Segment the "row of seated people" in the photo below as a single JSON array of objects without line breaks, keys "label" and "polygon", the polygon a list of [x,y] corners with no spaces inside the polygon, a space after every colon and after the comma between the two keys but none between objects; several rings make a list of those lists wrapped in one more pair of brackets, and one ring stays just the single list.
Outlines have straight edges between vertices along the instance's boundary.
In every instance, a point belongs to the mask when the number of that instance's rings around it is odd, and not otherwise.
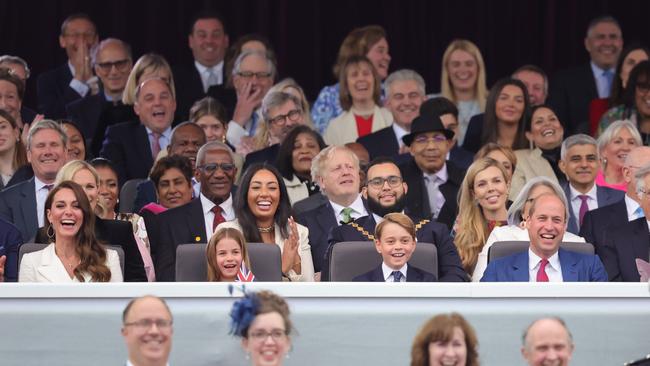
[{"label": "row of seated people", "polygon": [[[216,13],[204,13],[192,18],[188,39],[195,62],[171,68],[161,55],[145,54],[134,65],[129,45],[120,40],[108,38],[100,42],[95,24],[87,15],[71,15],[62,23],[60,41],[68,56],[68,63],[39,76],[39,111],[47,118],[70,118],[89,147],[87,156],[102,156],[116,163],[121,183],[136,178],[146,178],[158,153],[170,143],[171,126],[189,118],[203,126],[209,139],[223,138],[245,158],[250,152],[264,149],[260,155],[250,156],[251,161],[273,155],[282,139],[282,121],[272,121],[264,114],[263,101],[277,80],[274,50],[264,37],[251,35],[242,37],[230,49],[224,19]],[[592,61],[577,71],[562,73],[550,83],[542,69],[524,66],[511,75],[522,83],[504,79],[496,83],[489,92],[485,84],[485,66],[478,47],[466,40],[453,41],[444,53],[440,92],[458,108],[458,113],[453,160],[465,168],[471,161],[471,154],[490,141],[516,149],[527,148],[526,129],[531,107],[549,102],[569,136],[586,130],[590,100],[611,96],[608,102],[612,108],[598,125],[601,132],[613,121],[628,117],[640,130],[643,141],[647,142],[646,109],[643,101],[650,64],[644,63],[648,54],[643,46],[632,44],[622,52],[622,35],[617,20],[602,16],[589,23],[585,43]],[[368,26],[352,30],[342,43],[334,69],[338,83],[324,88],[309,113],[309,102],[296,82],[279,83],[272,88],[296,94],[305,113],[304,123],[315,127],[329,144],[342,144],[355,141],[359,137],[373,158],[386,147],[394,155],[407,150],[400,137],[408,133],[415,109],[425,96],[424,81],[411,76],[417,86],[389,78],[390,56],[387,33],[379,26]],[[21,106],[29,69],[24,61],[9,56],[0,60],[0,66],[9,68],[9,75],[0,78],[0,84],[10,100],[1,108],[11,113],[24,137],[35,114]],[[138,86],[150,77],[160,77],[169,84],[169,93],[154,112],[143,100],[136,109]],[[192,115],[190,106],[207,95],[215,98],[213,118]],[[16,172],[25,161],[11,162],[6,158],[1,185],[11,185],[25,176]],[[622,175],[606,172],[607,183],[622,184]],[[362,139],[373,132],[374,138]],[[136,155],[143,159],[128,159]]]},{"label": "row of seated people", "polygon": [[[482,277],[474,271],[481,268],[480,254],[494,226],[526,220],[530,215],[523,206],[537,190],[529,188],[536,181],[530,180],[515,201],[520,212],[508,221],[506,207],[511,175],[503,164],[493,159],[478,159],[470,168],[460,184],[459,213],[453,208],[448,222],[439,219],[446,207],[456,203],[445,198],[445,183],[434,189],[426,184],[423,173],[428,165],[452,166],[441,153],[452,144],[453,132],[447,129],[436,115],[424,114],[414,120],[412,132],[403,138],[415,158],[399,168],[392,160],[376,159],[367,170],[367,178],[360,195],[360,170],[357,156],[345,147],[331,146],[318,153],[311,161],[312,180],[324,191],[295,204],[295,217],[303,226],[291,221],[291,204],[283,176],[270,165],[252,165],[245,173],[233,199],[234,183],[237,170],[231,149],[221,142],[210,142],[201,147],[196,158],[196,179],[200,185],[198,198],[157,215],[165,206],[150,204],[152,214],[133,222],[135,245],[126,245],[126,280],[150,279],[174,280],[175,246],[183,243],[206,242],[220,223],[241,229],[247,242],[275,243],[283,250],[282,271],[289,279],[312,281],[319,272],[326,281],[328,250],[336,241],[364,240],[373,239],[370,235],[386,213],[406,211],[422,229],[417,241],[434,243],[438,249],[440,281],[464,281],[470,273],[476,281]],[[595,141],[587,135],[575,135],[564,141],[561,165],[570,182],[565,191],[547,178],[568,211],[560,220],[579,225],[585,236],[592,235],[596,251],[604,261],[612,279],[638,281],[641,276],[633,263],[636,258],[647,259],[642,233],[647,227],[634,208],[629,225],[642,225],[638,230],[625,230],[619,235],[611,235],[606,225],[589,226],[587,211],[595,206],[610,203],[643,206],[647,147],[637,147],[627,155],[626,175],[630,180],[627,194],[614,191],[594,184],[599,159]],[[51,151],[58,149],[63,154],[66,136],[58,124],[45,120],[32,126],[28,140],[49,151],[35,161],[34,173],[59,174],[59,181],[85,175],[84,187],[93,192],[89,197],[95,212],[105,212],[100,208],[110,195],[102,195],[101,206],[97,189],[102,184],[98,172],[77,159],[60,171]],[[2,192],[5,214],[23,218],[23,200],[36,190],[35,179]],[[616,242],[630,242],[630,231],[640,235],[634,254],[627,247]],[[413,166],[421,171],[417,180],[409,180],[408,169]],[[434,210],[419,216],[417,210],[428,201]],[[190,174],[180,174],[180,184],[190,188]],[[203,130],[188,123],[176,130],[189,129],[201,135]],[[47,225],[42,225],[40,240],[47,241]],[[99,214],[109,220],[116,218],[115,211]],[[557,243],[562,240],[563,232],[552,235]],[[107,242],[125,245],[127,238]],[[347,222],[358,219],[350,225],[338,226],[339,221]],[[192,189],[186,189],[185,201],[192,196]],[[38,191],[46,194],[50,187],[43,185]],[[11,257],[7,267],[15,269],[15,261]],[[497,150],[503,156],[514,155],[506,150]],[[183,202],[183,198],[177,195],[169,201]],[[492,178],[476,178],[489,171]],[[113,171],[112,185],[116,186],[117,174]],[[50,207],[39,212],[47,217]],[[608,223],[622,221],[607,217]],[[418,185],[425,187],[414,196]],[[270,186],[274,186],[275,194],[270,196]],[[581,197],[571,190],[586,193]],[[603,195],[612,202],[601,201]],[[118,230],[109,230],[110,236]],[[517,163],[509,161],[511,168]]]}]

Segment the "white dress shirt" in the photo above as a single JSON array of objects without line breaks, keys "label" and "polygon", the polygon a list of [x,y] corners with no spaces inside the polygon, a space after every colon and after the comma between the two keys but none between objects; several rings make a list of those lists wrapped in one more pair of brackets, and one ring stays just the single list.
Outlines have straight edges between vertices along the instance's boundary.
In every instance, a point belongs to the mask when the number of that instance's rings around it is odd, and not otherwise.
[{"label": "white dress shirt", "polygon": [[[361,197],[361,194],[359,194],[353,203],[350,206],[346,206],[354,210],[350,214],[353,220],[355,220],[360,217],[369,215],[366,210]],[[329,202],[332,206],[334,213],[336,217],[337,225],[339,225],[343,220],[343,216],[341,211],[347,207],[338,204],[330,200]]]},{"label": "white dress shirt", "polygon": [[[383,262],[382,263],[382,269],[384,277],[385,282],[396,282],[392,276],[392,272],[396,270],[389,267]],[[407,268],[408,264],[404,264],[399,270],[402,274],[402,276],[400,280],[400,282],[406,282],[406,280]]]},{"label": "white dress shirt", "polygon": [[[579,214],[582,201],[579,196],[584,194],[575,189],[570,183],[569,185],[570,193],[571,197],[570,202],[573,213],[576,218],[576,222],[579,228],[580,226]],[[589,211],[593,210],[598,208],[597,191],[597,187],[595,183],[589,192],[585,193],[584,195],[588,196],[587,202],[588,210]]]},{"label": "white dress shirt", "polygon": [[592,71],[596,84],[599,98],[609,98],[611,90],[611,86],[610,81],[602,74],[606,71],[610,72],[612,76],[612,81],[613,83],[613,78],[615,74],[615,68],[613,68],[606,70],[600,68],[594,63],[592,62],[590,63]]},{"label": "white dress shirt", "polygon": [[403,141],[402,142],[402,137],[410,133],[410,132],[406,130],[397,124],[398,123],[393,122],[392,127],[393,130],[397,139],[399,147],[401,148],[405,145]]},{"label": "white dress shirt", "polygon": [[[194,64],[201,78],[203,86],[204,92],[206,94],[210,86],[215,85],[219,85],[223,84],[223,70],[224,62],[222,61],[216,65],[212,67],[207,67],[201,64],[195,60]],[[210,75],[211,71],[214,74],[216,83],[210,83]]]},{"label": "white dress shirt", "polygon": [[[558,252],[556,252],[548,259],[548,263],[545,268],[546,273],[550,282],[563,282],[562,272]],[[537,282],[536,277],[541,264],[541,258],[538,256],[529,248],[528,252],[529,256],[529,282]]]},{"label": "white dress shirt", "polygon": [[636,213],[637,209],[640,207],[639,203],[634,200],[631,198],[626,194],[624,197],[627,212],[628,220],[629,221],[633,221],[641,217],[643,217]]},{"label": "white dress shirt", "polygon": [[[206,230],[206,234],[209,240],[213,233],[213,222],[215,214],[211,211],[214,206],[216,206],[215,203],[210,200],[205,196],[201,193],[199,196],[200,198],[204,215],[204,222]],[[230,221],[235,219],[234,210],[232,204],[232,194],[230,194],[228,198],[223,202],[219,205],[222,210],[222,215],[226,221]]]},{"label": "white dress shirt", "polygon": [[437,218],[445,202],[445,198],[439,188],[439,186],[447,182],[448,176],[447,168],[445,163],[441,169],[437,173],[431,174],[423,173],[424,180],[425,186],[427,190],[430,208],[434,218]]},{"label": "white dress shirt", "polygon": [[38,179],[35,175],[35,189],[36,205],[38,222],[38,226],[43,228],[44,224],[44,208],[45,202],[50,191],[45,187],[47,184]]}]

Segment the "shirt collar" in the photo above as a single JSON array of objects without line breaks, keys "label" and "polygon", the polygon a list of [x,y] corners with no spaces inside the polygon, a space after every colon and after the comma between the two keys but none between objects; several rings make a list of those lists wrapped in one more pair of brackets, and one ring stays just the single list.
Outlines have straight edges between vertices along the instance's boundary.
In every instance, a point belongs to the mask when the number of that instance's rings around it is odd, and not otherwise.
[{"label": "shirt collar", "polygon": [[398,123],[393,122],[392,127],[398,141],[399,146],[403,146],[404,144],[401,138],[410,132],[406,130],[397,124]]},{"label": "shirt collar", "polygon": [[606,70],[599,67],[592,61],[590,63],[592,71],[596,76],[600,77],[605,71],[609,71],[613,73],[615,72],[615,68],[611,68]]},{"label": "shirt collar", "polygon": [[640,207],[639,203],[634,200],[626,194],[624,198],[626,207],[627,213],[628,218],[631,218],[634,214],[638,207]]},{"label": "shirt collar", "polygon": [[[209,199],[201,192],[199,195],[201,202],[204,215],[206,215],[210,212],[214,206],[217,206],[214,202]],[[233,212],[232,201],[232,194],[229,194],[228,198],[220,204],[218,205],[222,208],[224,217],[230,217]]]},{"label": "shirt collar", "polygon": [[[394,270],[395,272],[395,270],[389,267],[382,261],[382,270],[384,277],[384,281],[386,281],[391,275]],[[408,264],[406,262],[399,270],[406,279],[406,277]]]},{"label": "shirt collar", "polygon": [[[596,184],[593,184],[592,188],[586,193],[583,195],[587,195],[591,200],[597,201],[597,188]],[[575,189],[570,183],[569,185],[570,189],[571,199],[572,201],[577,199],[577,200],[581,199],[578,196],[583,194]]]},{"label": "shirt collar", "polygon": [[38,178],[35,176],[34,175],[35,187],[35,191],[37,192],[42,189],[45,185],[49,185],[47,183],[43,182]]},{"label": "shirt collar", "polygon": [[[171,133],[172,129],[170,125],[165,131],[163,131],[161,135],[166,138],[171,142]],[[153,132],[149,127],[145,126],[146,132],[147,130],[147,135],[150,136]]]},{"label": "shirt collar", "polygon": [[[361,194],[358,194],[357,198],[355,200],[351,205],[347,206],[348,207],[352,208],[354,211],[362,216],[365,216],[366,212],[365,207],[361,198]],[[333,208],[336,215],[338,215],[345,206],[340,205],[330,200],[329,201]]]},{"label": "shirt collar", "polygon": [[430,174],[423,172],[423,176],[425,177],[432,178],[436,177],[444,183],[448,180],[448,174],[446,164],[446,162],[441,169],[435,173],[434,174]]},{"label": "shirt collar", "polygon": [[222,72],[224,63],[223,60],[214,66],[210,67],[203,65],[197,61],[195,60],[194,64],[201,75],[202,75],[210,70],[212,70],[216,74],[220,75]]},{"label": "shirt collar", "polygon": [[[529,270],[534,270],[540,265],[541,257],[538,256],[529,248],[528,252],[529,256]],[[548,264],[554,269],[559,272],[561,272],[561,268],[559,258],[559,249],[548,259]]]}]

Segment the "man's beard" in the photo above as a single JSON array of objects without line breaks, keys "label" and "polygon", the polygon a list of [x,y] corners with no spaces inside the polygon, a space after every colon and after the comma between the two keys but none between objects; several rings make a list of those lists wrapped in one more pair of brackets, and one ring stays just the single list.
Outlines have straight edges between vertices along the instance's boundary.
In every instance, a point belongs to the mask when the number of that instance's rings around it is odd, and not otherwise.
[{"label": "man's beard", "polygon": [[368,196],[367,203],[368,207],[372,213],[382,217],[389,213],[393,213],[402,212],[406,204],[406,195],[402,194],[395,202],[395,203],[389,206],[382,206],[379,201],[374,198],[375,197]]}]

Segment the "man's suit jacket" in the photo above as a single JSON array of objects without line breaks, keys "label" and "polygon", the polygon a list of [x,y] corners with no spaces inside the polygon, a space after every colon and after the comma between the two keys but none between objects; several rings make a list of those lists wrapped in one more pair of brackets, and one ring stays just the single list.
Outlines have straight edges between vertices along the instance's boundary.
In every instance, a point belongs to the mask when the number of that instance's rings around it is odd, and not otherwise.
[{"label": "man's suit jacket", "polygon": [[[21,260],[19,282],[34,282],[57,283],[80,282],[76,277],[71,278],[57,257],[54,242],[45,248],[35,252],[25,254]],[[111,274],[110,282],[123,282],[123,278],[118,255],[115,250],[108,249],[105,264],[110,270]],[[83,273],[84,282],[91,282],[93,277],[88,273]]]},{"label": "man's suit jacket", "polygon": [[152,152],[146,129],[139,121],[129,121],[108,127],[101,151],[100,156],[111,160],[117,170],[120,186],[128,180],[136,178],[147,178],[153,164]]},{"label": "man's suit jacket", "polygon": [[[105,244],[113,245],[122,247],[125,256],[124,281],[129,282],[147,282],[148,280],[145,272],[143,259],[134,236],[133,228],[130,222],[115,220],[106,220],[93,215],[95,218],[95,233],[97,240]],[[46,244],[51,242],[47,235],[46,227],[42,227],[38,229],[34,242],[39,243]],[[156,226],[147,226],[153,228]]]},{"label": "man's suit jacket", "polygon": [[[436,282],[437,280],[436,276],[433,274],[418,268],[408,263],[407,269],[406,282]],[[380,264],[379,266],[372,270],[368,272],[355,277],[354,277],[352,281],[361,282],[386,282],[384,278],[382,267]]]},{"label": "man's suit jacket", "polygon": [[71,73],[67,62],[58,67],[40,74],[37,81],[38,111],[46,116],[44,118],[53,119],[61,119],[66,117],[66,113],[65,108],[67,104],[82,97],[73,89],[69,85],[73,77]]},{"label": "man's suit jacket", "polygon": [[[416,217],[432,217],[432,212],[429,203],[428,192],[423,177],[423,173],[413,159],[406,164],[399,166],[404,180],[408,186],[407,201],[406,205],[409,215]],[[458,209],[457,204],[457,196],[464,177],[464,172],[449,161],[446,162],[448,177],[447,182],[439,186],[440,191],[445,199],[445,203],[443,205],[436,221],[447,225],[450,231],[456,219]]]},{"label": "man's suit jacket", "polygon": [[325,262],[325,258],[328,246],[328,237],[332,228],[336,228],[338,224],[332,207],[329,201],[325,198],[319,206],[295,216],[297,222],[309,229],[309,242],[311,247],[312,257],[315,272],[321,272]]},{"label": "man's suit jacket", "polygon": [[482,140],[484,120],[484,113],[480,113],[471,117],[466,131],[462,147],[467,151],[475,155],[483,145],[483,140]]},{"label": "man's suit jacket", "polygon": [[23,240],[19,231],[14,225],[7,221],[0,218],[0,256],[6,256],[4,277],[4,281],[9,282],[16,282],[17,280],[18,250],[20,245],[23,244]]},{"label": "man's suit jacket", "polygon": [[174,67],[173,70],[176,93],[177,108],[176,113],[176,121],[184,121],[188,120],[190,109],[194,103],[208,95],[214,97],[226,108],[227,118],[231,118],[236,102],[236,92],[232,89],[226,89],[224,86],[226,79],[225,74],[223,78],[224,84],[210,87],[207,93],[204,92],[203,85],[200,75],[193,61],[192,62]]},{"label": "man's suit jacket", "polygon": [[[95,135],[95,134],[103,107],[106,102],[104,94],[100,92],[100,93],[93,95],[88,95],[85,97],[74,101],[66,105],[66,115],[79,126],[84,137],[88,140],[92,139]],[[91,146],[88,143],[87,146]]]},{"label": "man's suit jacket", "polygon": [[[606,187],[596,185],[597,192],[596,192],[598,204],[598,207],[604,207],[618,202],[624,199],[625,192]],[[567,230],[571,233],[578,235],[579,234],[578,221],[578,213],[574,212],[571,203],[571,194],[568,182],[562,186],[569,205],[569,218]]]},{"label": "man's suit jacket", "polygon": [[590,62],[576,68],[561,71],[552,79],[550,83],[548,99],[547,103],[552,107],[559,120],[563,123],[565,130],[565,136],[581,133],[590,134],[589,117],[589,108],[591,101],[598,98],[598,93],[596,84]]},{"label": "man's suit jacket", "polygon": [[294,203],[293,208],[294,215],[296,216],[297,220],[299,220],[300,216],[306,212],[315,209],[320,206],[328,203],[329,202],[326,196],[321,192],[312,195],[304,199]]},{"label": "man's suit jacket", "polygon": [[606,232],[611,224],[614,227],[623,225],[628,222],[628,217],[625,199],[619,200],[619,202],[593,210],[587,212],[584,217],[582,226],[580,227],[579,236],[585,238],[586,242],[590,243],[594,245],[596,254],[601,255],[602,246],[605,242]]},{"label": "man's suit jacket", "polygon": [[29,242],[35,235],[38,228],[38,222],[36,198],[35,187],[35,177],[12,186],[4,190],[0,194],[0,216],[12,223],[19,229],[21,236]]},{"label": "man's suit jacket", "polygon": [[639,258],[647,262],[650,255],[650,233],[646,218],[640,218],[633,221],[620,225],[610,227],[605,233],[605,240],[602,246],[600,255],[609,276],[609,281],[639,282],[640,276],[634,259]]},{"label": "man's suit jacket", "polygon": [[[604,267],[598,256],[594,255],[588,255],[569,251],[559,248],[559,258],[562,271],[563,282],[607,282],[608,278]],[[529,260],[528,249],[526,251],[497,259],[489,263],[480,282],[529,282]]]},{"label": "man's suit jacket", "polygon": [[392,125],[357,139],[357,142],[363,145],[368,152],[371,161],[376,158],[381,156],[386,157],[393,157],[399,155],[399,144]]},{"label": "man's suit jacket", "polygon": [[34,177],[34,172],[31,164],[27,164],[18,168],[14,173],[14,174],[4,187],[0,184],[0,191],[7,188],[22,182],[24,182]]},{"label": "man's suit jacket", "polygon": [[174,208],[168,210],[159,214],[155,219],[157,223],[157,229],[150,234],[151,252],[155,270],[156,270],[156,279],[160,282],[175,281],[175,261],[176,249],[179,244],[192,243],[207,243],[208,238],[205,227],[205,221],[201,202],[200,198],[195,198],[187,204]]},{"label": "man's suit jacket", "polygon": [[242,170],[242,175],[246,170],[247,168],[253,164],[258,163],[267,163],[275,166],[280,144],[274,144],[272,145],[257,151],[252,152],[246,155]]},{"label": "man's suit jacket", "polygon": [[[449,233],[449,229],[444,225],[434,221],[415,219],[411,218],[416,224],[421,223],[420,227],[416,230],[416,238],[418,242],[434,244],[437,249],[439,282],[464,282],[468,281],[468,276],[462,266],[460,258],[452,239]],[[333,228],[328,239],[328,247],[325,259],[325,266],[328,266],[327,260],[334,245],[339,242],[352,241],[371,241],[375,239],[366,234],[375,233],[376,221],[372,215],[361,217],[354,221],[354,225],[343,225]],[[364,234],[359,228],[365,230]]]}]

